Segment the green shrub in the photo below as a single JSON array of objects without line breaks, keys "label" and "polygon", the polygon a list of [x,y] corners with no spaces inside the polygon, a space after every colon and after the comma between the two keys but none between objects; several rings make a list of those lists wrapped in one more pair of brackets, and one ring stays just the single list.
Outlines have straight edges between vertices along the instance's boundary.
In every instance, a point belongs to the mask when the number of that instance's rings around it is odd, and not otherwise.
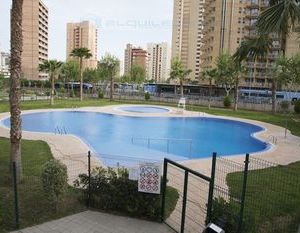
[{"label": "green shrub", "polygon": [[65,192],[67,188],[68,184],[67,179],[68,181],[67,168],[67,167],[59,161],[57,160],[51,160],[45,164],[42,169],[42,173],[41,178],[44,191],[46,196],[48,197],[49,201],[52,201],[56,206],[60,198]]},{"label": "green shrub", "polygon": [[231,98],[228,96],[226,96],[223,101],[224,107],[229,108],[231,107],[231,102],[232,104]]},{"label": "green shrub", "polygon": [[[122,213],[133,217],[137,217],[152,220],[159,220],[160,216],[160,196],[158,195],[138,192],[138,181],[133,181],[128,179],[128,171],[125,169],[117,169],[107,168],[107,169],[99,167],[99,168],[94,169],[91,175],[91,207],[102,210]],[[89,180],[87,175],[81,174],[76,182],[75,180],[75,187],[84,188],[85,200],[88,194],[87,189]],[[177,201],[176,199],[175,206]]]},{"label": "green shrub", "polygon": [[145,96],[144,94],[145,98],[146,101],[150,100],[150,96],[149,92],[145,92]]},{"label": "green shrub", "polygon": [[300,114],[300,100],[298,100],[294,102],[294,109],[295,113]]},{"label": "green shrub", "polygon": [[103,99],[104,98],[104,94],[102,90],[101,89],[98,93],[98,97],[99,99]]}]

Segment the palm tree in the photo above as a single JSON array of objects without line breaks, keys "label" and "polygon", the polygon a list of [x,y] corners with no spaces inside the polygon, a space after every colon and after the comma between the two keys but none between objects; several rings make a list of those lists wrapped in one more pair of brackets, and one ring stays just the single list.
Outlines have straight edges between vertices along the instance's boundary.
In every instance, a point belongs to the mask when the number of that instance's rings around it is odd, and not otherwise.
[{"label": "palm tree", "polygon": [[89,49],[85,48],[76,48],[71,52],[70,56],[75,57],[77,57],[79,59],[80,77],[80,101],[84,100],[83,99],[83,59],[88,59],[92,57],[93,56]]},{"label": "palm tree", "polygon": [[174,58],[172,62],[171,67],[170,79],[177,80],[179,79],[180,84],[181,96],[182,98],[184,95],[183,86],[184,82],[188,80],[188,75],[193,71],[189,69],[185,69],[183,64],[181,60],[178,58]]},{"label": "palm tree", "polygon": [[209,96],[208,109],[212,108],[211,107],[211,103],[212,89],[212,84],[213,80],[215,80],[217,76],[217,72],[218,72],[216,68],[212,69],[211,69],[203,71],[202,76],[203,79],[209,80]]},{"label": "palm tree", "polygon": [[63,64],[63,63],[56,60],[48,60],[50,61],[45,60],[42,64],[39,65],[39,70],[43,72],[45,72],[49,74],[49,76],[51,84],[51,93],[50,104],[53,105],[54,105],[55,86],[55,79],[57,79],[61,68]]},{"label": "palm tree", "polygon": [[104,73],[107,74],[110,81],[110,101],[114,100],[113,99],[113,93],[114,79],[118,68],[120,64],[120,62],[118,58],[110,54],[106,54],[101,60],[100,62],[100,66]]},{"label": "palm tree", "polygon": [[269,34],[274,33],[278,35],[281,40],[281,49],[284,56],[285,54],[287,37],[290,33],[300,21],[300,0],[269,0],[270,7],[261,13],[258,19],[257,23],[258,31],[264,34]]},{"label": "palm tree", "polygon": [[10,80],[10,111],[11,117],[10,140],[11,144],[10,153],[11,163],[16,163],[17,179],[18,183],[20,181],[22,173],[21,154],[21,140],[22,136],[21,127],[21,115],[20,104],[21,94],[20,90],[21,66],[21,58],[23,41],[22,30],[22,22],[23,4],[23,0],[12,0],[11,19],[11,47],[10,70],[11,75]]},{"label": "palm tree", "polygon": [[[267,57],[271,50],[273,45],[272,46],[272,41],[268,35],[264,34],[262,35],[258,35],[258,37],[243,41],[240,46],[237,50],[234,55],[234,58],[237,63],[241,63],[247,59],[251,59],[254,63],[254,73],[253,78],[255,78],[256,70],[256,64],[258,60],[266,60],[266,70],[268,67],[268,59]],[[275,112],[276,110],[276,80],[274,77],[272,80],[272,112],[276,113]]]}]

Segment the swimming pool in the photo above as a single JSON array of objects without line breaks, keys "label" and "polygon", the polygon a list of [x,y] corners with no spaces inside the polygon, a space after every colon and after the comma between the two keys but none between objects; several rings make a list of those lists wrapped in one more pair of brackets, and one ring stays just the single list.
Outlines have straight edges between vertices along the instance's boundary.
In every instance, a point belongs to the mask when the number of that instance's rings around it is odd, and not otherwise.
[{"label": "swimming pool", "polygon": [[160,107],[146,106],[127,106],[125,107],[119,107],[118,109],[122,110],[122,111],[138,113],[165,113],[170,111],[169,109]]},{"label": "swimming pool", "polygon": [[[202,117],[132,117],[92,112],[74,111],[54,111],[26,114],[22,114],[23,128],[25,131],[54,133],[57,128],[69,134],[76,135],[92,148],[102,159],[107,156],[112,155],[124,156],[155,160],[161,160],[165,157],[176,160],[202,158],[209,157],[214,151],[221,155],[233,155],[263,151],[268,148],[268,144],[257,139],[252,136],[254,133],[264,130],[261,127],[243,122],[222,119]],[[9,128],[10,119],[5,119],[2,123]]]}]

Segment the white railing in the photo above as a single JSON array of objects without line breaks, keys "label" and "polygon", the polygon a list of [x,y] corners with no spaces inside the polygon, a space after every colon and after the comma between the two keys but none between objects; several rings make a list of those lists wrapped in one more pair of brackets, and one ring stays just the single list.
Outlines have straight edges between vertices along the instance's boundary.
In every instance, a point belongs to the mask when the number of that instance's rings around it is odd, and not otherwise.
[{"label": "white railing", "polygon": [[133,144],[138,141],[145,141],[147,144],[148,149],[150,149],[153,144],[153,142],[162,141],[166,143],[166,151],[169,155],[170,151],[170,143],[173,142],[182,142],[187,144],[188,145],[189,157],[191,156],[192,152],[192,143],[193,143],[192,139],[183,139],[165,138],[159,138],[141,137],[132,137],[131,141],[132,143]]}]

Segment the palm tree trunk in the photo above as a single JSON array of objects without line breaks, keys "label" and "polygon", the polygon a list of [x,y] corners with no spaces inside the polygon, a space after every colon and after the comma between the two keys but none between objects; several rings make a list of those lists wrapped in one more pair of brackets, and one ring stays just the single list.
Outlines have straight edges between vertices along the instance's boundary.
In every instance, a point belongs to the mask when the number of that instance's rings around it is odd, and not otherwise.
[{"label": "palm tree trunk", "polygon": [[113,79],[113,75],[111,72],[110,83],[110,101],[114,100],[113,99],[113,84],[114,86]]},{"label": "palm tree trunk", "polygon": [[16,162],[17,181],[19,182],[21,178],[22,174],[21,153],[21,140],[22,136],[21,127],[21,117],[20,102],[21,96],[20,81],[22,68],[21,67],[21,58],[23,42],[22,29],[22,20],[23,4],[23,0],[12,0],[11,21],[11,47],[10,70],[11,75],[10,86],[10,109],[11,119],[10,140],[11,144],[10,151],[11,164]]},{"label": "palm tree trunk", "polygon": [[80,58],[80,101],[83,101],[83,74],[82,67],[83,63],[82,65],[83,61],[83,58]]},{"label": "palm tree trunk", "polygon": [[183,83],[183,82],[181,79],[180,82],[181,95],[182,99],[184,96]]},{"label": "palm tree trunk", "polygon": [[235,101],[234,104],[234,111],[237,111],[238,109],[238,91],[239,79],[240,78],[236,77],[235,82],[235,86],[234,101]]},{"label": "palm tree trunk", "polygon": [[52,107],[54,105],[54,101],[55,89],[55,83],[53,74],[52,73],[50,78],[51,80],[51,94],[50,103]]},{"label": "palm tree trunk", "polygon": [[209,96],[208,109],[212,108],[211,107],[211,103],[212,91],[212,79],[209,79]]}]

